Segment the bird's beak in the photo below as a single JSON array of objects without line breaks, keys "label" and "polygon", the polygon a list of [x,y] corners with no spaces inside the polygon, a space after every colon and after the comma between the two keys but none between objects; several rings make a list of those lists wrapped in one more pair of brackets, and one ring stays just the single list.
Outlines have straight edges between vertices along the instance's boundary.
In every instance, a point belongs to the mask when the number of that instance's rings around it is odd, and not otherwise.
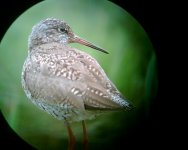
[{"label": "bird's beak", "polygon": [[98,50],[107,54],[109,53],[103,49],[98,47],[91,43],[75,35],[70,39],[70,42],[74,43],[78,43],[92,48]]}]

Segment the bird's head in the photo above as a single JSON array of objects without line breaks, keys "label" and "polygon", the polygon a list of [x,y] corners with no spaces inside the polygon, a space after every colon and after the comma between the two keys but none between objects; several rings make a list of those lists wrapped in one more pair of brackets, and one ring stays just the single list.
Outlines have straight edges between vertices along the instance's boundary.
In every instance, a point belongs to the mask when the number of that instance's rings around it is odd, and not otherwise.
[{"label": "bird's head", "polygon": [[81,44],[106,53],[108,53],[108,52],[81,38],[73,33],[72,29],[69,26],[65,21],[53,18],[49,18],[45,20],[43,20],[41,21],[32,28],[32,31],[29,37],[29,46],[30,50],[33,46],[36,46],[47,43],[55,42],[60,43],[65,45],[71,43],[79,43]]}]

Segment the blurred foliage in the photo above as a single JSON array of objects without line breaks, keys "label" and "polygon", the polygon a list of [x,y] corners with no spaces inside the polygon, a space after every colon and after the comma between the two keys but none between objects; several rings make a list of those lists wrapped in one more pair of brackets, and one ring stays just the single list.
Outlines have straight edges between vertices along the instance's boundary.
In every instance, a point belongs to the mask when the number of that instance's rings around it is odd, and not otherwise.
[{"label": "blurred foliage", "polygon": [[[67,132],[63,122],[55,119],[32,104],[25,95],[21,86],[21,76],[22,66],[27,55],[27,42],[32,26],[41,20],[50,17],[62,19],[68,23],[76,34],[94,43],[107,50],[110,54],[107,55],[78,44],[70,44],[70,45],[87,52],[95,58],[101,65],[109,77],[126,98],[127,97],[134,105],[135,109],[129,112],[109,112],[93,120],[86,121],[88,127],[89,141],[89,149],[110,149],[116,141],[130,130],[134,130],[134,124],[136,124],[139,116],[148,114],[149,112],[151,101],[155,96],[157,87],[156,57],[152,45],[143,29],[133,17],[125,11],[112,3],[105,0],[48,0],[37,4],[22,14],[11,26],[6,33],[0,45],[0,108],[7,121],[14,131],[26,141],[38,149],[67,149]],[[73,123],[72,127],[77,139],[77,144],[76,148],[80,149],[82,137],[81,123]]]}]

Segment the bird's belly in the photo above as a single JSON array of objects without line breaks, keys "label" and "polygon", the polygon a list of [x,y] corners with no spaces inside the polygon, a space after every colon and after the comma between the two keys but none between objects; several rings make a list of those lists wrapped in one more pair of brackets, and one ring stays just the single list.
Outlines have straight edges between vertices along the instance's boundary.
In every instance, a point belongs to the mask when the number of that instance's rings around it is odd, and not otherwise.
[{"label": "bird's belly", "polygon": [[42,101],[38,101],[36,105],[41,109],[45,111],[52,116],[58,119],[59,120],[65,120],[69,122],[75,122],[90,119],[88,120],[92,119],[101,114],[101,112],[99,111],[90,111],[84,110],[77,108],[71,107],[67,105],[59,106],[61,105],[55,105],[47,104],[46,102]]}]

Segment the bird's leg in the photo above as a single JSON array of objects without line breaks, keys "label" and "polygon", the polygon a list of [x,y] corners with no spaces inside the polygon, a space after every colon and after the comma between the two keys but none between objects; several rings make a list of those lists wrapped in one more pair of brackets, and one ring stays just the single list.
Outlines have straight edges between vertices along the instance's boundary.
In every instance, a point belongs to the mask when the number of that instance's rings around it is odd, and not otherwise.
[{"label": "bird's leg", "polygon": [[86,127],[84,119],[82,122],[83,130],[83,149],[86,150],[88,149],[88,139]]},{"label": "bird's leg", "polygon": [[68,150],[74,150],[74,148],[76,141],[75,137],[69,123],[66,121],[65,120],[65,124],[67,127],[68,135],[69,137]]}]

